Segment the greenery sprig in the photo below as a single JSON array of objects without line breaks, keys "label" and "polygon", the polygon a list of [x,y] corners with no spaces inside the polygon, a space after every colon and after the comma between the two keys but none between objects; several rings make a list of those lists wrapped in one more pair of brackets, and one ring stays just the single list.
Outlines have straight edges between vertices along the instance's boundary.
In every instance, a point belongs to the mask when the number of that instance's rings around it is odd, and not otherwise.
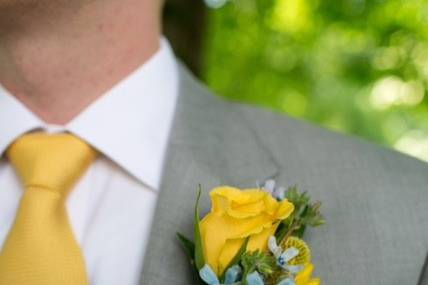
[{"label": "greenery sprig", "polygon": [[308,226],[312,227],[316,227],[325,224],[325,220],[320,212],[321,202],[311,203],[311,200],[307,192],[299,192],[297,186],[289,187],[285,193],[285,198],[289,201],[294,204],[295,209],[293,213],[286,219],[282,222],[276,234],[277,241],[281,242],[285,240],[292,235],[296,236],[300,238],[302,237],[305,231]]},{"label": "greenery sprig", "polygon": [[256,271],[266,277],[267,277],[274,273],[276,265],[276,261],[274,257],[270,254],[258,250],[251,252],[245,252],[241,257],[241,263],[243,270],[243,279],[245,283],[247,275],[255,271]]}]

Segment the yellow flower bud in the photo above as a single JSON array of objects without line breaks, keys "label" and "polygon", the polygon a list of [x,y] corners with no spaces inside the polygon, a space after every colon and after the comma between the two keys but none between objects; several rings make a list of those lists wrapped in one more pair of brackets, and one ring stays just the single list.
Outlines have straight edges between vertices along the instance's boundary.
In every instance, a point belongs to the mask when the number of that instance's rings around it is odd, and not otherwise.
[{"label": "yellow flower bud", "polygon": [[312,263],[308,263],[302,271],[298,273],[295,279],[297,285],[320,285],[320,281],[321,282],[319,278],[312,278],[312,274],[314,270],[314,266]]}]

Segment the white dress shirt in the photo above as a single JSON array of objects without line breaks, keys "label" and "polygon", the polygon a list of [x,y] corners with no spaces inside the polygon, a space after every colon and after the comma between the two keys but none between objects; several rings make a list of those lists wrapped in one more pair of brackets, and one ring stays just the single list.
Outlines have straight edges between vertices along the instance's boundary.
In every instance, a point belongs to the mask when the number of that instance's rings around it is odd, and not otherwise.
[{"label": "white dress shirt", "polygon": [[73,230],[84,254],[91,285],[134,285],[138,283],[159,189],[163,165],[178,92],[178,73],[175,58],[167,41],[162,38],[160,50],[134,72],[117,84],[65,126],[49,125],[43,122],[0,85],[0,249],[13,223],[23,190],[19,180],[4,154],[9,144],[26,132],[36,129],[42,129],[48,132],[70,132],[78,136],[100,151],[101,155],[93,164],[75,186],[67,201],[67,208]]}]

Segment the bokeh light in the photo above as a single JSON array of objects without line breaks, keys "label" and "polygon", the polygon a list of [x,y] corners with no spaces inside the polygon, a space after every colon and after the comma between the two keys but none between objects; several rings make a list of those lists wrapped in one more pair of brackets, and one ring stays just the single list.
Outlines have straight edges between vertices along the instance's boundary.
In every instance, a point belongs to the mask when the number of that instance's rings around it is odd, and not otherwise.
[{"label": "bokeh light", "polygon": [[209,11],[209,25],[204,44],[203,78],[217,93],[232,99],[262,106],[316,123],[331,129],[346,133],[359,135],[377,143],[383,144],[427,161],[428,113],[427,85],[428,81],[428,2],[423,0],[249,0],[230,0],[223,8]]}]

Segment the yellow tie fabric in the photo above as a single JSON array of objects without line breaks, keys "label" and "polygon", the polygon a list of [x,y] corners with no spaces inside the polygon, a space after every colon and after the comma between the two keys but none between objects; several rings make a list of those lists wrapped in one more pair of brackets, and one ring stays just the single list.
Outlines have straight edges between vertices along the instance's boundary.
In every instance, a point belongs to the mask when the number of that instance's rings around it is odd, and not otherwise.
[{"label": "yellow tie fabric", "polygon": [[0,253],[0,285],[89,285],[82,252],[74,237],[68,218],[65,201],[69,192],[97,155],[96,151],[84,142],[71,134],[58,134],[50,135],[42,133],[31,133],[18,138],[8,149],[6,154],[21,180],[25,190],[13,225]]}]

